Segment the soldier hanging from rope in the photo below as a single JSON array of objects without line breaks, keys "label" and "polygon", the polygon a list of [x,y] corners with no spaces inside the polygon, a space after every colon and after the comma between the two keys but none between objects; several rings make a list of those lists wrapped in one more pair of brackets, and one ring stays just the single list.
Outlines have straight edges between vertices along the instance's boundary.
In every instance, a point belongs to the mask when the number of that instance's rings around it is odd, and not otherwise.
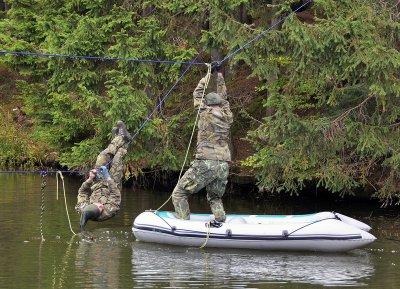
[{"label": "soldier hanging from rope", "polygon": [[193,93],[194,99],[194,106],[196,109],[200,108],[200,115],[198,125],[197,147],[195,158],[190,167],[178,182],[172,193],[172,200],[175,208],[176,214],[179,219],[190,220],[190,211],[188,201],[189,196],[196,193],[203,188],[206,187],[208,201],[215,218],[215,226],[220,226],[220,223],[225,221],[226,217],[222,201],[222,197],[225,191],[229,169],[229,164],[231,157],[229,146],[230,127],[233,121],[233,118],[227,98],[226,86],[222,72],[222,64],[219,62],[212,62],[212,68],[213,78],[217,77],[217,92],[208,93],[202,100],[203,90],[205,85],[206,79],[202,78],[199,82]]},{"label": "soldier hanging from rope", "polygon": [[[118,121],[116,126],[112,131],[113,139],[106,149],[99,154],[96,161],[96,167],[100,170],[92,169],[89,173],[89,177],[82,184],[78,191],[77,203],[75,209],[81,214],[80,223],[81,230],[83,230],[88,220],[97,221],[102,221],[107,220],[116,215],[120,208],[121,198],[121,182],[124,172],[124,159],[127,153],[128,146],[132,138],[128,132],[126,126],[122,121]],[[106,168],[106,164],[110,164],[110,171]]]}]

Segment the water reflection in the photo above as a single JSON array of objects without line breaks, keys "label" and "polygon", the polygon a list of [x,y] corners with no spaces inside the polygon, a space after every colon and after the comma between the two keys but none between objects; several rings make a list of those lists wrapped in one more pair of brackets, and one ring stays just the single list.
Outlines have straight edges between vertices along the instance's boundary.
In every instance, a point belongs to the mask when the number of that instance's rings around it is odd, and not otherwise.
[{"label": "water reflection", "polygon": [[[229,213],[244,213],[248,212],[286,214],[334,210],[364,221],[371,225],[378,240],[369,247],[343,254],[276,253],[264,251],[230,250],[186,248],[136,242],[131,231],[132,222],[138,214],[163,202],[170,196],[169,192],[148,191],[125,188],[120,214],[106,222],[91,222],[87,227],[87,235],[72,238],[67,219],[63,199],[57,201],[55,196],[56,186],[55,178],[49,177],[47,182],[43,220],[45,241],[41,242],[40,234],[41,178],[36,175],[0,175],[2,189],[0,217],[0,288],[14,289],[47,288],[190,288],[282,288],[287,289],[332,287],[338,289],[348,285],[353,288],[394,289],[400,288],[398,269],[400,265],[400,212],[398,207],[382,211],[372,204],[362,207],[360,203],[340,202],[319,203],[315,200],[304,201],[293,199],[282,202],[270,200],[266,203],[254,202],[246,197],[232,196],[227,195],[226,206]],[[78,230],[79,216],[72,211],[76,201],[76,193],[82,180],[68,177],[66,181],[67,197],[73,228]],[[196,214],[210,212],[205,196],[191,199],[191,207]]]},{"label": "water reflection", "polygon": [[79,278],[78,287],[101,288],[125,288],[121,283],[124,283],[123,279],[127,277],[124,275],[120,265],[120,260],[126,256],[123,253],[124,247],[127,247],[131,242],[124,231],[120,232],[112,231],[105,229],[98,229],[93,231],[80,233],[78,237],[79,239],[76,251],[76,255],[74,259],[75,263],[75,269]]},{"label": "water reflection", "polygon": [[176,288],[201,287],[205,285],[222,288],[242,287],[246,284],[276,283],[311,284],[329,286],[363,286],[365,280],[374,274],[374,267],[368,252],[361,250],[357,250],[347,254],[296,254],[252,251],[242,250],[202,250],[194,248],[187,248],[135,242],[132,246],[132,272],[137,283],[137,288],[171,287]]}]

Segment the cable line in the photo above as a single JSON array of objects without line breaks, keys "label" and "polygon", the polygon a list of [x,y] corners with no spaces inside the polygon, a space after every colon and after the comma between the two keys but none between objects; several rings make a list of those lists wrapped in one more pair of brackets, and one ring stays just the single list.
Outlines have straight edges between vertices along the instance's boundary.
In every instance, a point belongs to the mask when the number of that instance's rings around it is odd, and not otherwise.
[{"label": "cable line", "polygon": [[180,64],[201,65],[206,63],[198,62],[189,62],[179,61],[159,60],[137,59],[128,58],[112,57],[89,56],[79,55],[54,54],[48,53],[27,52],[25,51],[12,51],[0,50],[0,54],[8,55],[6,54],[15,55],[22,55],[42,57],[57,57],[61,58],[82,59],[87,59],[105,61],[118,61],[137,62],[154,63],[171,64],[169,65]]}]

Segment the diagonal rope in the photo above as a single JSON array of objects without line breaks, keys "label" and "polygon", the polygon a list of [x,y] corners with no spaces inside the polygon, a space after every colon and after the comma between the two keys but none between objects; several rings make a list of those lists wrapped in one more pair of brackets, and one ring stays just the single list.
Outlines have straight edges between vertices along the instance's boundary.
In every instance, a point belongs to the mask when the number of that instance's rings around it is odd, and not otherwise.
[{"label": "diagonal rope", "polygon": [[135,133],[132,137],[131,141],[128,144],[133,140],[144,127],[146,123],[150,120],[151,116],[159,109],[161,105],[169,95],[176,86],[178,83],[184,76],[195,62],[200,55],[207,47],[207,45],[205,45],[202,49],[197,55],[179,78],[170,89],[166,94],[161,100],[154,110],[151,112],[143,123]]},{"label": "diagonal rope", "polygon": [[[128,146],[144,127],[146,124],[151,118],[154,113],[159,109],[162,104],[179,82],[184,76],[192,66],[205,49],[207,48],[208,44],[206,44],[196,56],[182,74],[179,78],[169,90],[166,94],[161,100],[154,110],[148,115],[146,119],[138,129],[133,135],[131,139],[128,143]],[[111,161],[104,165],[107,166],[111,163]]]}]

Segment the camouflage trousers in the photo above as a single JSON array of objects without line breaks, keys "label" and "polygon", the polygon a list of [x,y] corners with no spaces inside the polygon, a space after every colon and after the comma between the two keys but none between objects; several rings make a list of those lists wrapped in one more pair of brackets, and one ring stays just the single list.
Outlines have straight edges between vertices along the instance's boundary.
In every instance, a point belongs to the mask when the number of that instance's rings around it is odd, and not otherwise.
[{"label": "camouflage trousers", "polygon": [[120,208],[121,198],[122,179],[124,176],[125,170],[124,159],[127,153],[127,145],[121,136],[117,136],[112,141],[107,148],[100,153],[97,158],[96,163],[97,168],[103,165],[110,164],[109,174],[112,180],[108,181],[102,179],[97,183],[92,186],[92,193],[90,197],[90,203],[101,203],[104,205],[104,209],[97,221],[104,221],[116,215]]},{"label": "camouflage trousers", "polygon": [[225,191],[229,170],[229,166],[228,162],[215,160],[194,160],[190,167],[179,181],[172,194],[172,199],[178,219],[190,220],[190,211],[188,201],[189,196],[196,193],[205,187],[207,192],[207,199],[216,220],[222,222],[226,219],[225,213],[222,201],[222,197]]},{"label": "camouflage trousers", "polygon": [[122,184],[121,182],[125,172],[124,168],[124,164],[123,160],[127,152],[128,145],[122,136],[116,136],[111,142],[106,149],[103,150],[97,157],[95,166],[98,168],[101,166],[109,164],[111,165],[109,171],[110,176],[118,186],[119,189],[121,189]]}]

